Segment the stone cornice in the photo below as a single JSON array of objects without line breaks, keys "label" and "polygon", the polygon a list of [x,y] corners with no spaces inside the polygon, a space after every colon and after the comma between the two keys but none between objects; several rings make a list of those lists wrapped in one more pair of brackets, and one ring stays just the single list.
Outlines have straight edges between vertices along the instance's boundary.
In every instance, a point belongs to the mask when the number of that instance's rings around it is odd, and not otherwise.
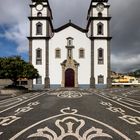
[{"label": "stone cornice", "polygon": [[30,40],[39,40],[37,39],[42,40],[48,40],[52,37],[27,37],[29,41]]},{"label": "stone cornice", "polygon": [[91,37],[93,36],[89,37],[91,40],[111,40],[113,38],[111,37]]},{"label": "stone cornice", "polygon": [[112,17],[90,17],[88,20],[88,21],[86,29],[88,30],[89,26],[91,22],[91,21],[96,20],[105,20],[110,21]]},{"label": "stone cornice", "polygon": [[52,31],[54,30],[53,27],[52,21],[50,17],[28,17],[28,18],[30,21],[35,20],[48,20],[50,23]]}]

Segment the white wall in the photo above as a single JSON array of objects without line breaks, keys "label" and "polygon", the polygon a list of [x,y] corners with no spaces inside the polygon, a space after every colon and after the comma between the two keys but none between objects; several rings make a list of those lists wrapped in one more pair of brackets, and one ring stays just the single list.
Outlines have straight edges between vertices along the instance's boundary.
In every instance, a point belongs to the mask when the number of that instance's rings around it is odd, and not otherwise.
[{"label": "white wall", "polygon": [[[94,73],[95,77],[95,84],[98,84],[98,76],[100,75],[104,75],[104,84],[107,84],[107,62],[108,64],[107,59],[107,40],[95,40],[94,45],[94,53],[95,51],[94,58],[94,67],[95,65],[94,69],[95,75]],[[100,64],[99,66],[98,61],[98,49],[100,48],[104,49],[104,64]]]},{"label": "white wall", "polygon": [[[67,45],[67,40],[66,38],[70,37],[74,38],[73,43],[73,44],[75,47],[73,50],[73,58],[80,64],[78,68],[78,80],[79,84],[89,84],[90,82],[90,62],[91,62],[90,58],[91,52],[90,53],[91,45],[90,41],[86,36],[86,34],[70,26],[70,27],[67,28],[59,32],[54,34],[53,38],[50,40],[49,47],[50,53],[49,57],[49,61],[50,69],[49,67],[50,75],[50,83],[53,84],[61,84],[62,78],[62,70],[61,63],[65,60],[67,59],[67,50],[65,46]],[[84,48],[85,50],[85,58],[83,59],[79,59],[79,50],[80,48]],[[56,59],[55,56],[55,50],[56,48],[60,48],[61,50],[61,57],[60,59]]]},{"label": "white wall", "polygon": [[[45,59],[46,54],[46,50],[45,45],[46,47],[45,43],[46,45],[45,40],[33,40],[32,45],[33,46],[32,51],[32,63],[36,69],[37,69],[39,73],[42,77],[42,84],[44,84],[45,73],[45,69],[46,69],[45,65],[46,61],[45,63],[46,57]],[[36,65],[36,49],[38,49],[38,48],[42,49],[42,65]],[[33,84],[36,84],[36,80],[33,80]]]}]

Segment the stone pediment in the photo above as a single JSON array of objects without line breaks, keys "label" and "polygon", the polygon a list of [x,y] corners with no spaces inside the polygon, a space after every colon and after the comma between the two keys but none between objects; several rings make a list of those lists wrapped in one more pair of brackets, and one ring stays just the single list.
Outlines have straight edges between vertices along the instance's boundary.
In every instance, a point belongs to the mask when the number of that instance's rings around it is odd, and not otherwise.
[{"label": "stone pediment", "polygon": [[79,66],[79,64],[76,60],[72,59],[66,59],[68,60],[64,60],[61,64],[63,66],[69,68],[75,68],[75,66]]}]

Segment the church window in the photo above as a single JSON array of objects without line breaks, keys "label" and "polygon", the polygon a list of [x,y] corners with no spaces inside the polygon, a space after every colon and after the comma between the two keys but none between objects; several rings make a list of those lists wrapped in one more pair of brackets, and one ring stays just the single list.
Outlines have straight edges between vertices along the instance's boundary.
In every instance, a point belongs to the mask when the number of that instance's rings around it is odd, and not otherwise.
[{"label": "church window", "polygon": [[42,84],[42,77],[41,76],[36,79],[36,84]]},{"label": "church window", "polygon": [[85,50],[81,48],[80,50],[79,48],[79,58],[85,58]]},{"label": "church window", "polygon": [[99,35],[103,35],[103,24],[101,22],[97,24],[97,34]]},{"label": "church window", "polygon": [[68,46],[72,46],[73,44],[73,39],[74,38],[71,37],[67,38],[67,44]]},{"label": "church window", "polygon": [[40,22],[36,24],[36,34],[38,35],[42,35],[42,22],[41,24]]},{"label": "church window", "polygon": [[103,75],[99,75],[98,78],[98,84],[104,84],[104,76]]},{"label": "church window", "polygon": [[41,49],[37,49],[36,52],[36,63],[37,65],[41,65],[42,63],[42,50]]},{"label": "church window", "polygon": [[104,62],[104,58],[103,60],[104,56],[104,50],[101,48],[99,48],[98,51],[98,64],[103,64]]},{"label": "church window", "polygon": [[40,12],[38,12],[37,15],[37,17],[42,17],[42,13]]},{"label": "church window", "polygon": [[61,50],[60,49],[56,49],[55,52],[55,58],[61,58]]},{"label": "church window", "polygon": [[72,44],[72,40],[68,40],[68,45],[71,46]]},{"label": "church window", "polygon": [[98,17],[102,17],[102,13],[100,11],[98,14]]}]

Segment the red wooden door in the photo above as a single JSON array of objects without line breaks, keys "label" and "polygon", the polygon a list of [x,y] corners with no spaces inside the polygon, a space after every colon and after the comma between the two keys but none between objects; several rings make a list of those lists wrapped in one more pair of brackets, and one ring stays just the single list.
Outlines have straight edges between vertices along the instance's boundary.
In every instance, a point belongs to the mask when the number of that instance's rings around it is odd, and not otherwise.
[{"label": "red wooden door", "polygon": [[75,77],[74,70],[72,69],[67,69],[65,72],[65,87],[74,87],[74,81]]}]

